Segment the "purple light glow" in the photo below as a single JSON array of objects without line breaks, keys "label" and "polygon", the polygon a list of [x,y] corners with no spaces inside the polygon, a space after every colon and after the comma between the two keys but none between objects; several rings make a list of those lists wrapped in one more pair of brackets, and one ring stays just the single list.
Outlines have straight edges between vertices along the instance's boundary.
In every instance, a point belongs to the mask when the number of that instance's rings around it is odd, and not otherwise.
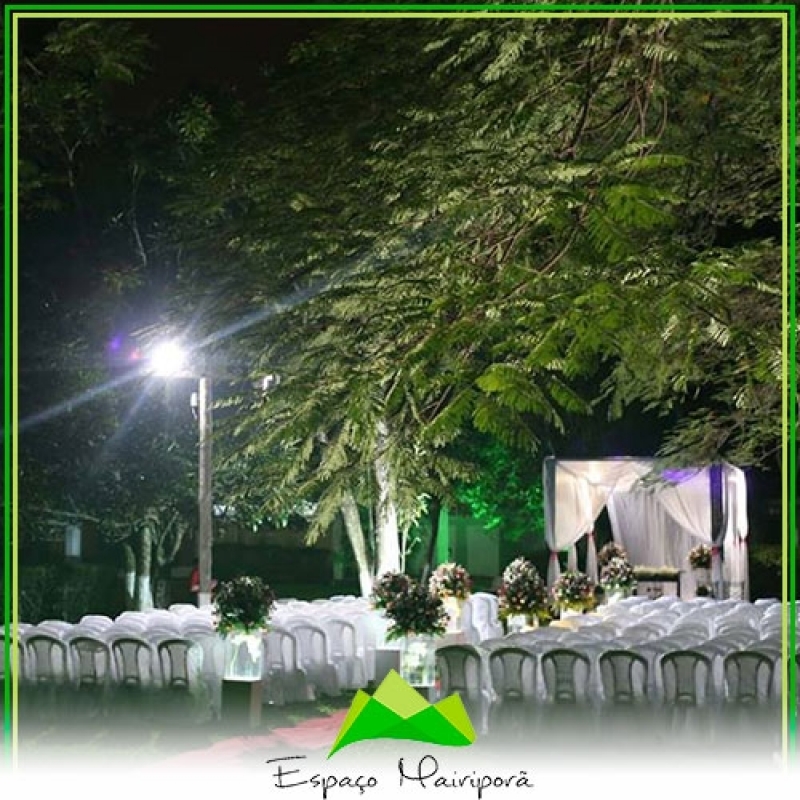
[{"label": "purple light glow", "polygon": [[108,346],[110,351],[115,352],[119,352],[122,346],[122,337],[119,335],[115,335],[110,341]]},{"label": "purple light glow", "polygon": [[696,470],[688,469],[669,469],[662,472],[662,478],[673,483],[681,483],[692,478],[696,475]]}]

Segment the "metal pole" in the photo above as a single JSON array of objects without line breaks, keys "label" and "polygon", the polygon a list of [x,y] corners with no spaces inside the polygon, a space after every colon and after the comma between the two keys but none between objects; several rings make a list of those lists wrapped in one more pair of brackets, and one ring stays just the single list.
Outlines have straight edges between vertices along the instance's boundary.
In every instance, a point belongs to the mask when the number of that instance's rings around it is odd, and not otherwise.
[{"label": "metal pole", "polygon": [[199,461],[198,512],[199,516],[198,537],[198,561],[199,581],[198,606],[202,607],[211,604],[212,549],[213,545],[212,467],[211,440],[212,436],[211,389],[211,379],[202,375],[199,379],[198,390]]}]

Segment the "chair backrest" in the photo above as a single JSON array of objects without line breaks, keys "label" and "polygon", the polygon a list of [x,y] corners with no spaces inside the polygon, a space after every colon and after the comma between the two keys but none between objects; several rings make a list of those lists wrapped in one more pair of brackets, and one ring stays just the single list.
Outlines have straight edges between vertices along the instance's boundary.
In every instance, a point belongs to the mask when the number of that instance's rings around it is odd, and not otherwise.
[{"label": "chair backrest", "polygon": [[111,649],[115,671],[116,681],[123,686],[137,687],[144,688],[152,683],[153,675],[153,652],[150,644],[144,639],[132,636],[121,636],[112,640]]},{"label": "chair backrest", "polygon": [[763,653],[744,650],[726,655],[723,664],[723,669],[727,700],[743,704],[755,704],[772,699],[775,667],[773,660]]},{"label": "chair backrest", "polygon": [[172,689],[189,689],[192,671],[190,662],[192,658],[197,658],[197,670],[201,670],[202,649],[194,642],[186,638],[175,637],[162,640],[157,644],[157,649],[162,687]]},{"label": "chair backrest", "polygon": [[629,704],[646,699],[648,692],[648,660],[640,654],[627,650],[608,650],[600,655],[599,664],[602,687],[605,700],[617,704]]},{"label": "chair backrest", "polygon": [[309,622],[302,621],[288,625],[288,629],[295,637],[298,643],[299,657],[302,664],[307,665],[311,664],[320,665],[330,663],[329,638],[324,628]]},{"label": "chair backrest", "polygon": [[79,625],[84,626],[90,626],[100,630],[104,630],[110,627],[113,623],[111,617],[104,615],[91,614],[85,615],[79,620]]},{"label": "chair backrest", "polygon": [[481,657],[477,649],[471,645],[449,645],[436,649],[436,665],[440,683],[440,693],[445,696],[455,692],[466,698],[474,698],[480,696],[482,689],[482,670]]},{"label": "chair backrest", "polygon": [[711,697],[712,677],[712,666],[710,658],[702,653],[690,649],[669,652],[663,655],[660,662],[665,702],[671,704],[696,706],[704,703]]},{"label": "chair backrest", "polygon": [[590,671],[590,662],[587,656],[571,648],[555,648],[544,653],[541,658],[541,668],[548,699],[558,703],[575,703],[586,698]]},{"label": "chair backrest", "polygon": [[181,627],[181,637],[196,640],[201,639],[207,636],[212,636],[216,635],[216,631],[213,625],[198,621],[191,620]]},{"label": "chair backrest", "polygon": [[[22,681],[28,677],[25,668],[25,648],[21,636],[17,636],[16,640],[19,659],[19,670]],[[5,675],[5,632],[3,628],[0,628],[0,679],[4,679]],[[13,632],[9,638],[9,674],[13,674],[12,670],[14,662],[13,650],[15,638]]]},{"label": "chair backrest", "polygon": [[36,631],[25,636],[24,641],[24,646],[26,658],[26,669],[28,677],[36,683],[60,683],[66,681],[68,677],[68,652],[66,643],[56,635]]},{"label": "chair backrest", "polygon": [[185,615],[191,615],[198,612],[198,607],[192,604],[182,603],[177,603],[169,605],[168,610],[172,613],[180,616]]},{"label": "chair backrest", "polygon": [[299,669],[299,649],[297,640],[294,634],[289,630],[274,626],[263,636],[265,648],[265,669],[269,672],[281,672],[290,673]]},{"label": "chair backrest", "polygon": [[111,680],[111,654],[108,644],[101,639],[88,635],[80,635],[70,639],[68,645],[71,658],[72,674],[73,680],[79,688],[84,687],[97,687],[105,685]]},{"label": "chair backrest", "polygon": [[61,620],[46,620],[35,625],[31,633],[35,632],[49,635],[64,639],[67,637],[74,628],[74,624]]},{"label": "chair backrest", "polygon": [[537,668],[536,656],[531,651],[517,647],[500,647],[489,655],[489,667],[492,683],[492,688],[496,697],[502,701],[513,700],[526,700],[536,698]]},{"label": "chair backrest", "polygon": [[331,653],[334,657],[339,656],[347,658],[355,658],[358,653],[360,637],[355,622],[339,618],[332,618],[325,621],[323,625],[328,634],[330,643]]}]

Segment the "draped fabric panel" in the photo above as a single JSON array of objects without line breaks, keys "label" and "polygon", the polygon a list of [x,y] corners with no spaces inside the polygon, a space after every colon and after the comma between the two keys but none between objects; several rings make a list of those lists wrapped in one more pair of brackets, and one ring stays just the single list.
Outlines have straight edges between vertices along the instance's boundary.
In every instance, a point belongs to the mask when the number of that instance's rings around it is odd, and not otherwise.
[{"label": "draped fabric panel", "polygon": [[[595,522],[616,487],[628,488],[639,476],[646,474],[650,467],[647,462],[632,459],[588,461],[559,461],[549,457],[544,464],[545,528],[546,540],[551,552],[548,570],[548,585],[552,585],[560,573],[560,567],[557,556],[559,551],[567,549],[567,569],[579,569],[575,544],[584,536],[593,531]],[[589,537],[587,544],[587,555],[586,572],[594,580],[598,580],[596,552],[593,537]]]},{"label": "draped fabric panel", "polygon": [[561,572],[557,553],[567,549],[569,570],[579,568],[575,544],[588,534],[585,572],[597,581],[597,559],[593,533],[595,521],[605,506],[608,510],[614,538],[626,549],[633,564],[652,566],[669,566],[682,570],[681,591],[683,596],[693,596],[696,588],[687,557],[689,549],[700,542],[712,545],[712,580],[741,586],[745,597],[749,595],[748,583],[746,483],[743,472],[729,465],[723,465],[723,524],[716,537],[712,528],[711,501],[711,468],[703,468],[666,472],[659,481],[642,480],[652,475],[655,463],[652,459],[613,459],[590,461],[576,461],[547,458],[544,467],[545,525],[546,540],[551,552],[547,582],[551,586]]},{"label": "draped fabric panel", "polygon": [[730,585],[741,587],[742,599],[749,600],[749,563],[747,539],[748,535],[748,526],[746,502],[746,483],[742,471],[726,465],[723,475],[724,499],[727,504],[725,517],[726,521],[726,528],[724,536],[725,556],[723,564],[723,577]]}]

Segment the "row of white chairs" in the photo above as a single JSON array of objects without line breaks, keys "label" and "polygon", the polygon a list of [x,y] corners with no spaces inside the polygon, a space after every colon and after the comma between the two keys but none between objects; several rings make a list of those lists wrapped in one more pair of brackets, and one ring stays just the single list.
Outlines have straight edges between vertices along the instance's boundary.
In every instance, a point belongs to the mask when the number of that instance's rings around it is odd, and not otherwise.
[{"label": "row of white chairs", "polygon": [[469,645],[456,645],[440,648],[436,654],[439,682],[436,697],[458,693],[466,704],[473,720],[479,720],[483,732],[491,732],[493,717],[496,721],[510,710],[523,710],[522,718],[531,723],[541,713],[547,714],[565,708],[590,712],[602,720],[623,709],[656,714],[681,712],[687,709],[700,710],[710,715],[724,713],[732,708],[751,710],[762,719],[777,724],[780,719],[780,694],[775,690],[774,674],[779,666],[774,660],[759,652],[744,650],[728,652],[724,660],[721,681],[715,681],[712,660],[705,654],[691,649],[669,648],[654,663],[635,651],[607,648],[593,660],[584,652],[568,647],[555,647],[539,651],[508,642],[491,650]]}]

